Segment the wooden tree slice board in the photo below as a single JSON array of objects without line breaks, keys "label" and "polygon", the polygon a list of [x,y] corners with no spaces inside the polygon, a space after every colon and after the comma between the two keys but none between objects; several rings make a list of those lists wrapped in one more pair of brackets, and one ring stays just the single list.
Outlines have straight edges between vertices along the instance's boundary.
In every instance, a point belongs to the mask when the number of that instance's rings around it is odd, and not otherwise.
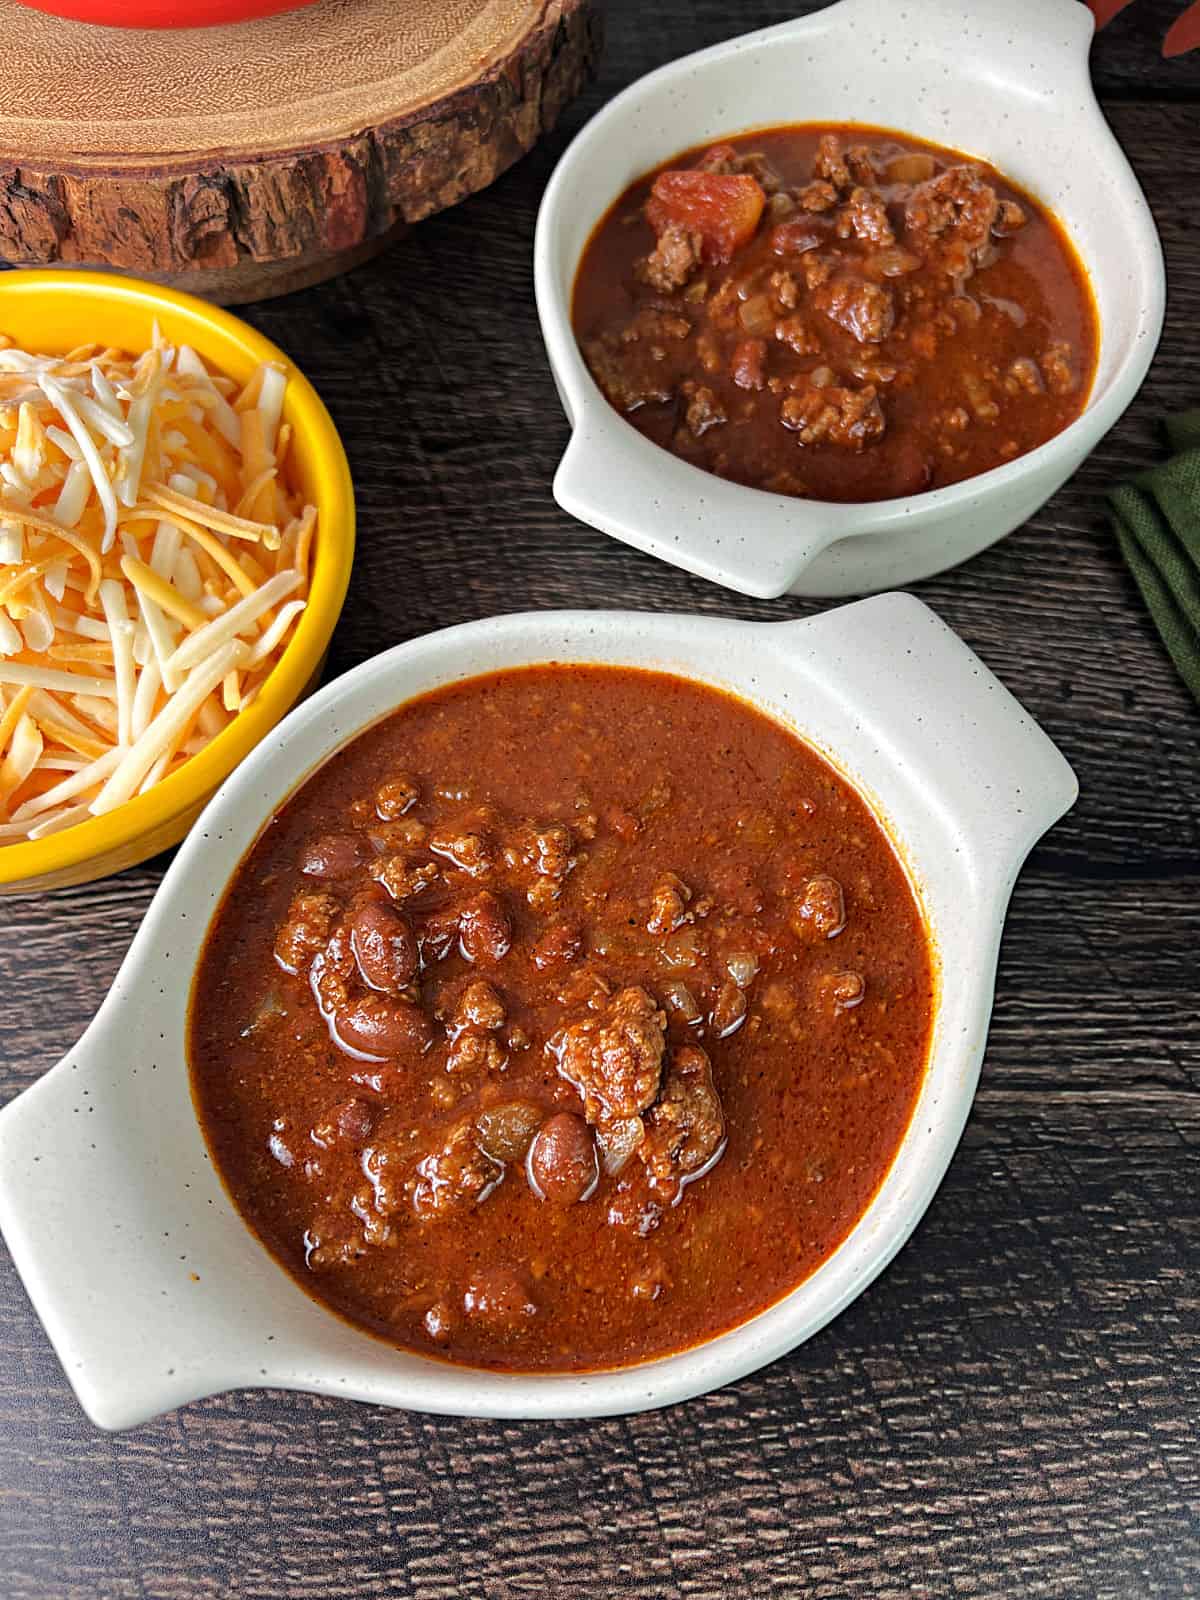
[{"label": "wooden tree slice board", "polygon": [[588,78],[599,50],[600,28],[594,0],[325,0],[307,9],[227,28],[130,32],[69,22],[0,0],[0,259],[19,265],[84,264],[122,269],[231,303],[284,292],[341,271],[379,249],[392,233],[485,187],[531,146]]}]

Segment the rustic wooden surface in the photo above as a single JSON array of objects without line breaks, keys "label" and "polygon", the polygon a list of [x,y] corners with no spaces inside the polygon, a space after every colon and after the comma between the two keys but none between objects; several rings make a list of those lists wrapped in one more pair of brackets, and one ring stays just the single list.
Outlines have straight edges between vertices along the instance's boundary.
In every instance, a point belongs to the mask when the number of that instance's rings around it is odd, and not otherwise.
[{"label": "rustic wooden surface", "polygon": [[[120,1437],[100,1436],[83,1417],[0,1248],[0,1591],[7,1600],[457,1600],[586,1597],[1064,1597],[1105,1600],[1200,1594],[1200,957],[1200,714],[1172,672],[1111,543],[1098,491],[1157,450],[1156,418],[1200,397],[1200,59],[1163,65],[1157,48],[1174,0],[1138,0],[1096,47],[1095,72],[1161,225],[1172,283],[1166,338],[1143,395],[1078,476],[1028,527],[976,561],[919,588],[1035,712],[1079,771],[1080,805],[1034,854],[1013,898],[983,1084],[961,1149],[922,1226],[888,1272],[828,1330],[760,1375],[678,1409],[623,1420],[545,1425],[443,1420],[276,1392],[222,1396]],[[458,620],[525,607],[617,604],[787,618],[808,604],[747,602],[641,556],[563,517],[547,488],[566,433],[540,347],[528,272],[535,208],[556,154],[586,114],[637,74],[697,44],[795,12],[795,0],[625,2],[612,5],[603,77],[554,138],[483,195],[416,228],[384,257],[341,280],[250,313],[253,321],[303,361],[343,429],[358,486],[362,547],[329,670],[336,673],[391,643]],[[0,1096],[29,1084],[72,1043],[100,1001],[162,873],[161,862],[52,898],[0,904]]]},{"label": "rustic wooden surface", "polygon": [[321,5],[226,28],[114,32],[49,16],[11,0],[0,4],[0,259],[20,265],[75,264],[118,267],[229,304],[301,289],[370,257],[395,229],[426,217],[485,187],[533,145],[590,76],[600,32],[592,0],[323,0]]}]

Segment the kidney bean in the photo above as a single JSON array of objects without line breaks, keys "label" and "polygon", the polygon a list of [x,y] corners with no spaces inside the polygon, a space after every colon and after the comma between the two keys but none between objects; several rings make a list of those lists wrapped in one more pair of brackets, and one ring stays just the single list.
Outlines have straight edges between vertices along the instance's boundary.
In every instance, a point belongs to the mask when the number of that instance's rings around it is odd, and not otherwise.
[{"label": "kidney bean", "polygon": [[380,1061],[410,1051],[425,1052],[432,1042],[432,1027],[426,1015],[416,1006],[375,994],[369,994],[349,1001],[332,1014],[331,1027],[335,1040],[350,1052]]},{"label": "kidney bean", "polygon": [[301,871],[309,876],[320,878],[339,878],[347,876],[364,864],[371,854],[370,846],[359,834],[331,833],[310,841],[301,859]]},{"label": "kidney bean", "polygon": [[488,891],[482,891],[460,905],[459,922],[460,945],[464,956],[471,961],[501,960],[511,947],[512,928],[508,914],[497,897]]},{"label": "kidney bean", "polygon": [[427,966],[445,959],[455,947],[459,936],[459,913],[453,906],[443,906],[418,916],[416,923],[417,937],[422,962]]},{"label": "kidney bean", "polygon": [[530,1146],[527,1162],[527,1173],[530,1184],[538,1198],[568,1205],[587,1199],[598,1183],[598,1164],[591,1131],[581,1118],[566,1112],[557,1114],[544,1123]]},{"label": "kidney bean", "polygon": [[413,982],[419,970],[419,957],[416,937],[410,924],[403,914],[390,905],[374,899],[364,899],[356,904],[347,919],[351,947],[361,976],[368,987],[389,994],[397,994]]}]

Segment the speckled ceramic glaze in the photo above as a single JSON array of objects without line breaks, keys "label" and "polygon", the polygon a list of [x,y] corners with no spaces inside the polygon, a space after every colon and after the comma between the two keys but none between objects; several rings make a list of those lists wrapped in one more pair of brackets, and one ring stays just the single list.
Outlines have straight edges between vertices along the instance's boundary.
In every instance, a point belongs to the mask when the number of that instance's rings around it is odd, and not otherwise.
[{"label": "speckled ceramic glaze", "polygon": [[[537,299],[546,348],[573,434],[553,484],[557,502],[579,519],[654,555],[749,595],[846,595],[908,583],[961,562],[1025,521],[1074,471],[1129,404],[1143,380],[1162,328],[1165,284],[1160,244],[1142,193],[1096,102],[1087,70],[1092,15],[1078,0],[844,0],[826,10],[689,56],[640,80],[606,106],[572,143],[545,191],[534,250]],[[1101,326],[1100,364],[1086,410],[1072,426],[1038,449],[986,474],[921,496],[863,505],[804,502],[726,482],[656,447],[609,407],[583,362],[569,323],[574,273],[590,233],[609,205],[635,178],[684,149],[754,127],[801,121],[874,123],[967,151],[996,165],[1059,214],[1090,270]]]},{"label": "speckled ceramic glaze", "polygon": [[[340,678],[281,722],[218,792],[171,865],[100,1012],[74,1051],[0,1114],[0,1229],[83,1407],[98,1424],[117,1429],[215,1391],[248,1386],[292,1387],[433,1412],[554,1417],[639,1411],[708,1391],[763,1365],[823,1327],[880,1272],[920,1219],[946,1169],[970,1109],[987,1033],[997,948],[1011,887],[1029,847],[1075,800],[1076,782],[1062,756],[991,674],[930,610],[908,596],[888,595],[799,623],[753,624],[709,618],[605,612],[540,613],[475,622],[401,645]],[[207,926],[229,877],[273,811],[314,768],[354,735],[416,694],[479,672],[547,660],[618,663],[661,668],[731,689],[795,728],[833,760],[876,809],[908,864],[944,964],[929,1070],[909,1132],[877,1197],[843,1245],[798,1289],[754,1320],[694,1350],[637,1367],[591,1375],[505,1375],[449,1365],[386,1346],[311,1301],[244,1226],[214,1171],[191,1103],[184,1042],[190,983]]]}]

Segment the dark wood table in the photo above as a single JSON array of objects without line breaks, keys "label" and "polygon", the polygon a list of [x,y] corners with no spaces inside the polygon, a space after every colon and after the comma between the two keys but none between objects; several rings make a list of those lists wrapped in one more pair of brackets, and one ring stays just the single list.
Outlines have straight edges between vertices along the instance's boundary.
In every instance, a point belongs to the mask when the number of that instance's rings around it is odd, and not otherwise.
[{"label": "dark wood table", "polygon": [[[1200,400],[1200,56],[1164,64],[1157,47],[1177,0],[1139,0],[1098,42],[1093,62],[1110,117],[1146,188],[1166,245],[1171,291],[1165,341],[1141,397],[1072,483],[1023,531],[919,591],[1013,688],[1061,746],[1081,777],[1081,802],[1029,861],[1012,902],[983,1082],[962,1147],[924,1222],[888,1272],[825,1332],[754,1378],[672,1410],[612,1421],[510,1424],[409,1415],[298,1394],[241,1393],[213,1399],[119,1437],[102,1436],[83,1418],[2,1247],[0,1251],[0,1594],[7,1600],[345,1600],[607,1596],[1132,1597],[1200,1594],[1200,981],[1200,716],[1173,672],[1112,544],[1099,491],[1158,451],[1160,415]],[[804,601],[750,602],[646,558],[566,518],[548,489],[567,432],[542,353],[529,276],[535,209],[556,157],[587,115],[633,77],[691,48],[796,12],[795,0],[625,2],[612,5],[602,77],[550,141],[480,197],[419,227],[382,258],[338,281],[247,313],[306,366],[342,429],[357,482],[362,544],[328,670],[335,674],[397,641],[465,619],[529,607],[622,605],[783,619],[814,609]],[[0,1098],[31,1083],[72,1044],[102,998],[165,867],[161,860],[74,892],[0,904]]]}]

